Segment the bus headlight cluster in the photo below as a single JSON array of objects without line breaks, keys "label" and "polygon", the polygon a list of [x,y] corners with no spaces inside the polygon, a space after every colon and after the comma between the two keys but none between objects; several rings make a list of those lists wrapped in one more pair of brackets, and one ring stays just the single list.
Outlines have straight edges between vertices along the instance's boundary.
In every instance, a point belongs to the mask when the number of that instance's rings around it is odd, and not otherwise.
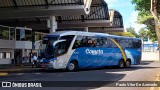
[{"label": "bus headlight cluster", "polygon": [[49,64],[53,64],[53,61],[49,61]]}]

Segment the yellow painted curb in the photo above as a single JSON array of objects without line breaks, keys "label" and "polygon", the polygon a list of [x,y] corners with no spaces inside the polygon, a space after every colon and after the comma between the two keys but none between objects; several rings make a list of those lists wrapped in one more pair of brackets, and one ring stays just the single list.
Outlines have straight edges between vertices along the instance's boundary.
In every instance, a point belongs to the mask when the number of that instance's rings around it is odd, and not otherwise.
[{"label": "yellow painted curb", "polygon": [[8,76],[8,73],[2,72],[0,72],[0,76]]}]

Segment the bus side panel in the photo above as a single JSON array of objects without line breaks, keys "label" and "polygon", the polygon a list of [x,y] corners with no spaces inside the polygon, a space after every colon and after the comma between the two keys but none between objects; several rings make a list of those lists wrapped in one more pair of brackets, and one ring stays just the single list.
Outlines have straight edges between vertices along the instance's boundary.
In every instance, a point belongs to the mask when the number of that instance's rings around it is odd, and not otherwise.
[{"label": "bus side panel", "polygon": [[[72,60],[77,60],[78,62],[78,66],[79,70],[81,67],[81,69],[88,68],[93,68],[105,66],[109,66],[118,65],[120,59],[123,59],[121,51],[120,52],[119,48],[77,48],[73,53],[70,58],[67,65],[68,67],[68,65],[71,61]],[[104,52],[94,52],[94,51],[98,51],[101,50]],[[92,53],[87,50],[92,50],[93,52]]]},{"label": "bus side panel", "polygon": [[109,66],[118,65],[120,59],[123,59],[121,51],[120,52],[119,48],[77,48],[73,53],[70,58],[67,65],[67,67],[72,60],[77,60],[78,62],[78,67],[79,69],[90,68],[94,68],[98,67]]},{"label": "bus side panel", "polygon": [[119,61],[119,60],[123,58],[121,53],[119,49],[120,48],[103,48],[104,52],[104,54],[100,55],[100,59],[101,61],[100,66],[109,66],[118,65]]},{"label": "bus side panel", "polygon": [[99,55],[100,57],[99,64],[100,68],[102,66],[111,66],[114,59],[114,52],[112,48],[103,48],[103,54]]},{"label": "bus side panel", "polygon": [[120,49],[118,48],[114,48],[115,53],[114,51],[115,54],[113,62],[113,65],[118,65],[120,60],[125,58],[122,56],[122,53]]},{"label": "bus side panel", "polygon": [[99,61],[99,54],[101,54],[103,53],[98,50],[102,50],[102,49],[94,47],[95,48],[91,47],[86,47],[88,48],[80,48],[79,52],[80,50],[82,54],[79,54],[79,58],[85,57],[85,59],[84,60],[80,60],[80,67],[83,68],[93,68],[98,67]]},{"label": "bus side panel", "polygon": [[85,68],[89,68],[96,67],[97,63],[96,60],[98,60],[97,57],[98,59],[97,55],[94,55],[88,52],[90,51],[87,50],[96,50],[96,48],[77,48],[73,53],[71,56],[71,57],[68,62],[67,67],[72,60],[77,60],[78,62],[78,68],[80,69],[81,67],[81,69]]},{"label": "bus side panel", "polygon": [[127,56],[127,58],[130,58],[131,60],[131,64],[140,64],[141,60],[141,57],[142,53],[140,49],[126,49],[125,52]]}]

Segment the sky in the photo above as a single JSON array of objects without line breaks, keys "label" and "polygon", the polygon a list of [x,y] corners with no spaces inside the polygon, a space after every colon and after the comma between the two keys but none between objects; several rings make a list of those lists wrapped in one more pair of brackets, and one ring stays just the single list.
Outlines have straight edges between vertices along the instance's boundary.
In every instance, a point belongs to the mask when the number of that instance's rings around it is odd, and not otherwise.
[{"label": "sky", "polygon": [[114,9],[120,12],[123,18],[124,28],[130,27],[130,26],[135,28],[135,30],[138,34],[138,31],[142,28],[146,26],[141,24],[136,23],[138,14],[138,11],[135,11],[134,7],[136,6],[130,2],[132,1],[130,0],[104,0],[107,2],[109,10],[110,9]]}]

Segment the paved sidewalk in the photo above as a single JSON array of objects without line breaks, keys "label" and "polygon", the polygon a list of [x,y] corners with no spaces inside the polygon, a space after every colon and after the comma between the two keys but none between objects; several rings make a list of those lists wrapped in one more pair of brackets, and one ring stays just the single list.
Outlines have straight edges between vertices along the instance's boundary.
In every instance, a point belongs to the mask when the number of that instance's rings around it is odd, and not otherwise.
[{"label": "paved sidewalk", "polygon": [[[156,78],[155,82],[156,81],[158,81],[159,84],[160,80],[160,74],[159,72],[157,76],[155,76]],[[160,86],[156,87],[151,87],[150,90],[160,90]]]},{"label": "paved sidewalk", "polygon": [[32,71],[41,69],[43,68],[35,68],[23,66],[17,66],[13,68],[6,68],[0,69],[0,72],[12,72],[25,71]]},{"label": "paved sidewalk", "polygon": [[159,61],[159,57],[160,59],[159,54],[158,52],[142,52],[142,61]]},{"label": "paved sidewalk", "polygon": [[8,65],[10,66],[0,67],[0,77],[7,76],[9,76],[9,73],[13,73],[14,71],[14,73],[19,72],[34,72],[38,70],[42,70],[42,68],[32,68],[32,66],[20,66]]}]

